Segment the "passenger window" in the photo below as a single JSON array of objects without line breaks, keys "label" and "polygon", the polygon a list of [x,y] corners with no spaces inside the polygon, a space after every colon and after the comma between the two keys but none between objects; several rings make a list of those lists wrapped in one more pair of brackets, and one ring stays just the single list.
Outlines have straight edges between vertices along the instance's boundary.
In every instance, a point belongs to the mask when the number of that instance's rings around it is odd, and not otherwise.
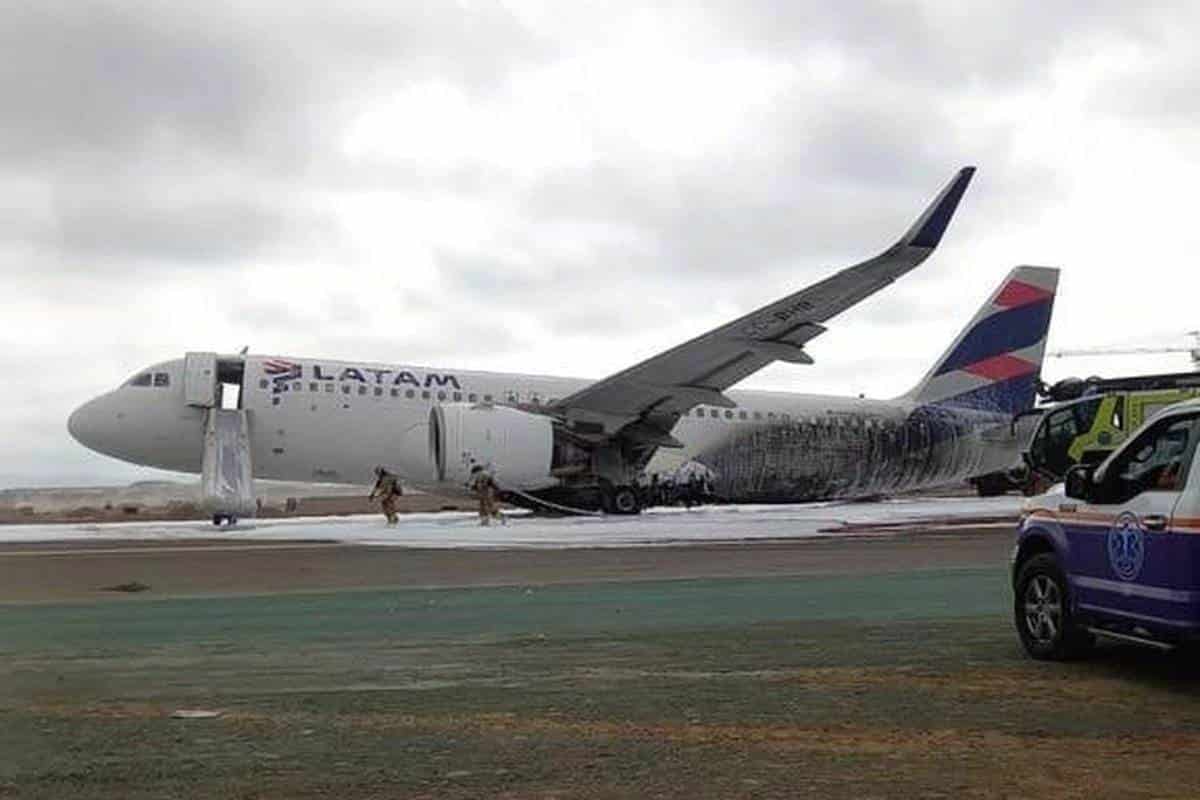
[{"label": "passenger window", "polygon": [[767,417],[770,421],[771,420],[775,419],[775,413],[773,412],[769,412],[767,413]]},{"label": "passenger window", "polygon": [[325,393],[334,393],[334,384],[328,382],[325,386]]},{"label": "passenger window", "polygon": [[298,392],[303,390],[303,386],[301,382],[298,381],[293,384],[293,390]]},{"label": "passenger window", "polygon": [[149,373],[145,373],[137,376],[129,381],[129,385],[134,386],[141,387],[152,386],[152,375]]},{"label": "passenger window", "polygon": [[761,420],[763,417],[762,412],[758,411],[755,411],[753,415],[755,420]]},{"label": "passenger window", "polygon": [[382,387],[375,387],[374,390],[374,396],[379,397],[383,396],[383,391]]},{"label": "passenger window", "polygon": [[153,386],[158,387],[165,387],[169,385],[169,374],[160,372],[153,375]]},{"label": "passenger window", "polygon": [[265,389],[269,388],[269,381],[266,379],[260,379],[259,384],[259,389]]},{"label": "passenger window", "polygon": [[709,415],[712,418],[718,418],[719,416],[719,411],[716,409],[711,409]]},{"label": "passenger window", "polygon": [[484,402],[493,402],[493,396],[490,394],[485,394],[483,397]]},{"label": "passenger window", "polygon": [[421,394],[422,399],[428,400],[431,399],[431,393],[427,390],[423,390]]},{"label": "passenger window", "polygon": [[749,417],[748,416],[746,411],[739,411],[738,416],[739,420],[745,420]]},{"label": "passenger window", "polygon": [[350,394],[351,392],[351,388],[349,384],[344,384],[343,383],[342,388],[344,394]]},{"label": "passenger window", "polygon": [[468,396],[468,402],[475,403],[477,400],[477,395],[474,393],[470,393]]},{"label": "passenger window", "polygon": [[364,385],[359,385],[359,389],[358,393],[361,397],[361,395],[367,395],[368,387]]},{"label": "passenger window", "polygon": [[462,393],[457,391],[453,393],[453,398],[455,402],[458,402],[462,400]]},{"label": "passenger window", "polygon": [[437,394],[437,399],[440,401],[445,401],[447,396],[445,391],[439,391]]},{"label": "passenger window", "polygon": [[1195,439],[1196,417],[1163,421],[1139,437],[1111,466],[1105,481],[1105,502],[1122,503],[1145,491],[1178,491],[1183,487],[1196,443]]},{"label": "passenger window", "polygon": [[413,399],[415,396],[415,392],[412,388],[405,391],[405,397],[408,399]]},{"label": "passenger window", "polygon": [[396,398],[400,397],[400,393],[398,389],[394,388],[393,387],[390,391],[390,393],[391,397]]},{"label": "passenger window", "polygon": [[725,418],[728,419],[732,419],[734,415],[732,411],[727,409],[724,413]]},{"label": "passenger window", "polygon": [[309,392],[318,392],[320,389],[318,382],[310,382],[309,387]]}]

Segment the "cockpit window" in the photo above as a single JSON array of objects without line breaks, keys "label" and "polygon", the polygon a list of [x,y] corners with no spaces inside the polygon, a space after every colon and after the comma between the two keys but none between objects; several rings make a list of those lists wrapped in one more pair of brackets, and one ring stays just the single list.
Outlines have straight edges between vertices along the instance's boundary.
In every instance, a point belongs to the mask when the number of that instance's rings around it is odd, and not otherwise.
[{"label": "cockpit window", "polygon": [[170,374],[166,372],[148,372],[139,374],[126,381],[125,386],[142,387],[157,387],[155,388],[168,387],[170,384]]}]

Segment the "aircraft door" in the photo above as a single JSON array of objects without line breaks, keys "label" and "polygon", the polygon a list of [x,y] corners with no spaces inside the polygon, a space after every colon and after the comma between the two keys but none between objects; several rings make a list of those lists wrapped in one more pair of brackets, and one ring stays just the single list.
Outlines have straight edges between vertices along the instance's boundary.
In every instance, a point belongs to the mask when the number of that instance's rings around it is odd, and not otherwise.
[{"label": "aircraft door", "polygon": [[185,357],[184,380],[184,389],[185,403],[192,406],[211,408],[217,405],[217,388],[218,384],[217,367],[217,353],[187,353]]}]

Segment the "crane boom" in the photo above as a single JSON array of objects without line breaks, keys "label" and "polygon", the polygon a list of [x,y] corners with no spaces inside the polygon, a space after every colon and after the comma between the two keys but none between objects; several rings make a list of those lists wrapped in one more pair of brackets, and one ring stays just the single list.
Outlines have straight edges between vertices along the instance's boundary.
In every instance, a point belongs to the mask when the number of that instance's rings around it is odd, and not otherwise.
[{"label": "crane boom", "polygon": [[1194,366],[1200,371],[1200,331],[1191,331],[1186,334],[1194,338],[1194,344],[1190,347],[1183,347],[1179,346],[1171,347],[1108,347],[1067,349],[1052,351],[1046,355],[1056,358],[1085,356],[1162,354],[1167,353],[1188,353]]},{"label": "crane boom", "polygon": [[1194,348],[1182,347],[1137,347],[1135,348],[1095,348],[1069,349],[1053,351],[1048,354],[1053,357],[1096,356],[1105,355],[1159,354],[1164,353],[1191,353]]}]

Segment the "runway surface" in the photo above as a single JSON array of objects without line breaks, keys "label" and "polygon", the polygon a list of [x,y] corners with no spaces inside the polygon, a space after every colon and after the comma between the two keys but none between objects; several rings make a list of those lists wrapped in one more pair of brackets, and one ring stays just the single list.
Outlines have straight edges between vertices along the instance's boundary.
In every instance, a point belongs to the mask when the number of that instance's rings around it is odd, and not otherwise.
[{"label": "runway surface", "polygon": [[688,580],[878,574],[895,571],[992,567],[1003,564],[1013,536],[1009,530],[988,528],[937,534],[905,532],[888,536],[807,538],[748,542],[704,543],[666,547],[418,549],[328,542],[278,542],[211,540],[48,542],[0,545],[0,604],[144,600],[186,597],[238,596],[376,589],[421,589]]},{"label": "runway surface", "polygon": [[982,520],[1015,518],[1023,498],[1005,496],[994,498],[916,498],[876,502],[725,506],[654,509],[635,517],[597,517],[535,518],[524,512],[510,513],[508,526],[479,527],[475,514],[456,512],[404,515],[398,525],[388,529],[380,515],[247,521],[227,529],[196,522],[140,522],[100,524],[15,525],[0,527],[0,544],[43,541],[85,542],[109,539],[149,541],[172,541],[219,536],[245,541],[333,541],[356,544],[418,548],[586,548],[675,545],[706,542],[812,538],[839,534],[849,529],[877,526],[977,524]]}]

